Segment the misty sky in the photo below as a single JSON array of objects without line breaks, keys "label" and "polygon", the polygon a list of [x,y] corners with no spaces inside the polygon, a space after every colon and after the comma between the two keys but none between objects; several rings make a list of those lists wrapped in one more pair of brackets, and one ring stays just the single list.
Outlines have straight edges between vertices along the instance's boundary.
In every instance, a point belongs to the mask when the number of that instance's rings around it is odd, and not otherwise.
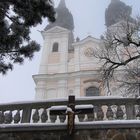
[{"label": "misty sky", "polygon": [[[28,61],[26,60],[23,65],[16,65],[14,66],[14,70],[10,72],[10,71],[4,76],[0,75],[0,103],[5,102],[21,101],[34,100],[35,94],[35,85],[31,75],[34,75],[38,73],[38,72],[42,48],[40,52],[35,54],[35,56],[32,61]],[[110,0],[66,0],[66,4],[69,9],[73,15],[74,19],[75,27],[74,34],[76,39],[77,35],[81,39],[85,38],[88,35],[92,35],[93,37],[100,38],[100,35],[104,33],[105,29],[105,25],[104,27],[105,21],[104,16],[105,10],[110,2]],[[43,40],[41,35],[39,31],[43,30],[48,23],[46,19],[45,19],[42,24],[32,29],[31,37],[35,40],[42,45],[43,44]],[[140,1],[138,0],[121,0],[133,7],[133,16],[137,16],[140,12]],[[55,0],[55,5],[57,6],[59,2],[59,0]]]}]

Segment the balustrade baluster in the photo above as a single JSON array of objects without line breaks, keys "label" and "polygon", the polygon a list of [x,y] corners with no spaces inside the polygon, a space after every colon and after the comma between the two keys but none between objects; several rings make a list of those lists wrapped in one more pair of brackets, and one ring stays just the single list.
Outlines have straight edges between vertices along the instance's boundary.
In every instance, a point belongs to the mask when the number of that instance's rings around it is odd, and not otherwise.
[{"label": "balustrade baluster", "polygon": [[103,120],[104,116],[104,113],[101,106],[97,106],[97,120]]},{"label": "balustrade baluster", "polygon": [[118,106],[117,108],[116,115],[117,119],[123,119],[124,113],[121,107],[122,106]]},{"label": "balustrade baluster", "polygon": [[83,122],[85,117],[85,114],[78,114],[77,117],[78,115],[79,122]]},{"label": "balustrade baluster", "polygon": [[136,114],[136,118],[139,119],[140,119],[140,105],[138,105],[137,113]]},{"label": "balustrade baluster", "polygon": [[88,120],[89,121],[93,121],[94,119],[94,111],[93,113],[87,114]]},{"label": "balustrade baluster", "polygon": [[41,115],[41,122],[45,123],[48,119],[48,117],[46,109],[44,109]]},{"label": "balustrade baluster", "polygon": [[19,123],[21,118],[20,114],[20,110],[18,110],[14,116],[13,118],[14,122],[15,123]]},{"label": "balustrade baluster", "polygon": [[94,114],[95,110],[94,112],[94,108],[92,108],[92,112],[91,113],[87,113],[87,120],[89,121],[93,121],[95,119]]},{"label": "balustrade baluster", "polygon": [[112,120],[114,115],[113,111],[112,110],[111,106],[108,106],[107,113],[106,111],[106,116],[108,120]]},{"label": "balustrade baluster", "polygon": [[131,120],[132,119],[136,119],[135,111],[135,107],[134,104],[129,104],[129,102],[126,106],[126,115],[127,119]]},{"label": "balustrade baluster", "polygon": [[9,111],[9,113],[5,113],[4,117],[5,115],[5,122],[6,124],[10,124],[11,123],[13,119],[12,115],[12,111]]},{"label": "balustrade baluster", "polygon": [[57,118],[57,115],[50,115],[50,119],[52,123],[56,123],[55,122]]},{"label": "balustrade baluster", "polygon": [[38,109],[36,109],[32,117],[33,122],[36,123],[38,122],[40,118],[39,114]]},{"label": "balustrade baluster", "polygon": [[63,123],[64,123],[66,119],[66,115],[59,115],[60,122]]},{"label": "balustrade baluster", "polygon": [[0,111],[0,124],[4,123],[5,117],[4,116],[4,112],[2,111]]},{"label": "balustrade baluster", "polygon": [[30,106],[27,106],[23,108],[22,117],[21,123],[30,123],[31,115],[32,110]]}]

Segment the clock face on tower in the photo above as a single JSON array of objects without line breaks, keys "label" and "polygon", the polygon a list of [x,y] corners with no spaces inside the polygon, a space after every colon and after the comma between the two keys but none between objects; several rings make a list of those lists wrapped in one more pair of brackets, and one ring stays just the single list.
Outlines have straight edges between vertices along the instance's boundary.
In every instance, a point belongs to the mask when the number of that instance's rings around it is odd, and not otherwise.
[{"label": "clock face on tower", "polygon": [[94,52],[93,48],[89,47],[90,48],[86,48],[84,51],[84,55],[87,57],[93,57],[94,56]]}]

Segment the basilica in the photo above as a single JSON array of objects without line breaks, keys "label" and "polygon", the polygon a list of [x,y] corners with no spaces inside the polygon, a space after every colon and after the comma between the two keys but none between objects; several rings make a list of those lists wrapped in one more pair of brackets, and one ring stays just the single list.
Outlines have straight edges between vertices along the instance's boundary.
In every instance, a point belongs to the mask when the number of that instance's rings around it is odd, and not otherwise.
[{"label": "basilica", "polygon": [[[81,40],[78,37],[76,38],[73,33],[74,27],[74,21],[73,17],[71,13],[68,9],[66,5],[65,0],[61,0],[57,8],[56,7],[57,17],[56,22],[48,24],[46,28],[41,32],[44,40],[43,50],[40,65],[38,74],[33,76],[36,86],[35,91],[36,89],[36,94],[35,98],[38,100],[48,99],[65,98],[71,95],[75,95],[76,97],[93,96],[107,96],[107,89],[103,87],[103,82],[101,76],[100,70],[102,66],[102,62],[98,61],[100,60],[94,56],[94,53],[103,46],[102,39],[98,39],[91,36],[88,36]],[[111,89],[115,95],[120,90],[112,84]],[[115,0],[118,1],[120,0]]]}]

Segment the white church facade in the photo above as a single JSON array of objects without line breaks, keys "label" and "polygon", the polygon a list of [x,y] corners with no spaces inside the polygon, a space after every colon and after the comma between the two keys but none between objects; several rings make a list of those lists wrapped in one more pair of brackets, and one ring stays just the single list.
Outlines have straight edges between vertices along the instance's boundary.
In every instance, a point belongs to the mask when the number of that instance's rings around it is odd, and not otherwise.
[{"label": "white church facade", "polygon": [[37,100],[61,98],[65,98],[71,95],[75,95],[76,97],[93,96],[106,96],[107,92],[103,85],[103,84],[100,72],[102,65],[98,58],[95,57],[94,54],[96,50],[103,46],[102,41],[91,36],[87,36],[85,39],[81,40],[78,38],[75,40],[73,36],[73,27],[69,26],[70,21],[73,25],[73,20],[71,14],[66,7],[65,0],[61,0],[59,5],[56,10],[58,10],[58,14],[62,14],[62,10],[66,12],[70,19],[66,25],[67,19],[61,22],[60,15],[58,15],[58,20],[54,23],[50,23],[45,29],[42,34],[44,41],[43,49],[40,66],[38,74],[33,76],[36,86],[36,98]]}]

